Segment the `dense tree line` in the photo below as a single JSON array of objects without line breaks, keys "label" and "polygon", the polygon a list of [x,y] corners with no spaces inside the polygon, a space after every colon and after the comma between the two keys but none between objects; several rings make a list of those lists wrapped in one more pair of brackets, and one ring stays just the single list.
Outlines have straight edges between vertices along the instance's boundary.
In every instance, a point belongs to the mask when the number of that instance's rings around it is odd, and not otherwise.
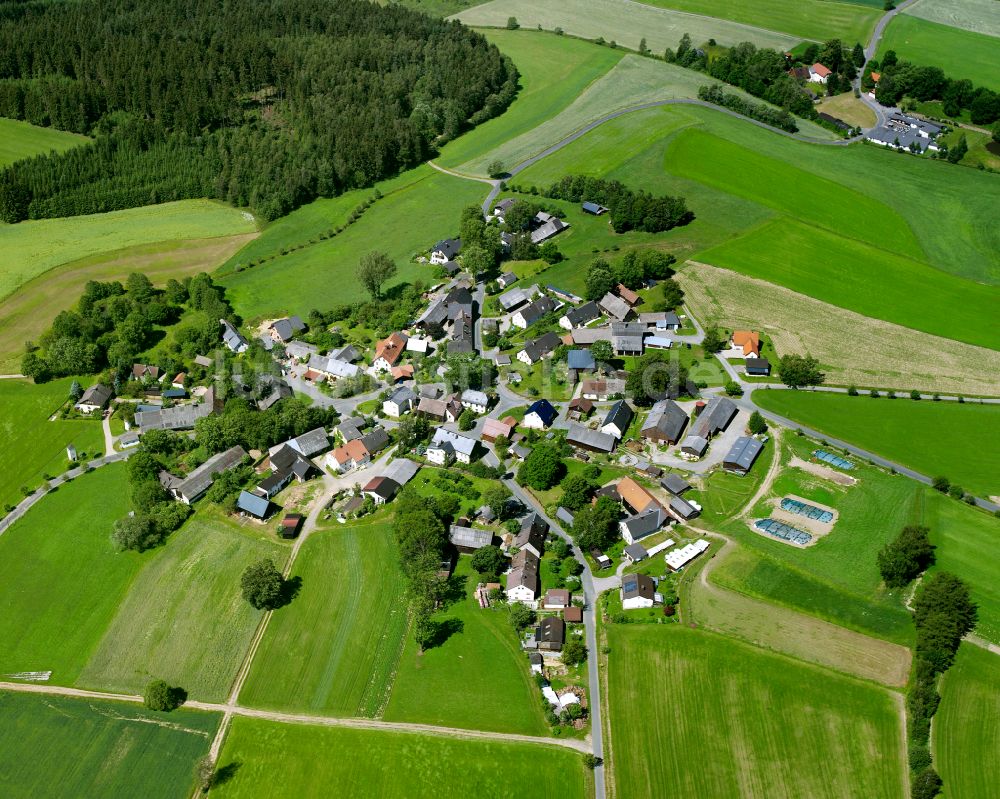
[{"label": "dense tree line", "polygon": [[671,266],[677,261],[674,255],[655,250],[646,249],[639,251],[631,250],[617,263],[611,264],[602,257],[595,258],[588,267],[585,282],[585,299],[598,301],[620,283],[630,289],[637,290],[645,286],[647,280],[655,280],[673,284],[669,289],[664,288],[664,301],[671,300],[674,304],[670,307],[677,307],[684,293],[672,278],[675,273]]},{"label": "dense tree line", "polygon": [[944,114],[954,118],[968,109],[972,123],[980,125],[989,125],[1000,119],[1000,94],[982,86],[977,87],[968,79],[951,79],[938,67],[921,66],[907,61],[899,61],[894,51],[886,52],[881,62],[871,61],[863,80],[864,89],[875,86],[869,70],[879,71],[880,79],[875,90],[876,99],[883,105],[896,106],[905,96],[921,101],[942,100]]},{"label": "dense tree line", "polygon": [[347,0],[248,0],[237,7],[224,0],[183,0],[166,4],[140,0],[83,1],[71,3],[6,3],[0,7],[0,115],[96,136],[95,142],[78,149],[19,162],[0,173],[0,219],[7,221],[109,210],[185,197],[209,196],[252,208],[269,220],[313,199],[364,185],[427,160],[440,143],[504,110],[516,94],[518,74],[512,63],[480,35],[464,27],[399,7]]},{"label": "dense tree line", "polygon": [[613,230],[618,233],[634,230],[645,232],[662,232],[688,223],[694,219],[694,214],[687,208],[684,198],[665,195],[655,196],[643,191],[633,191],[619,181],[576,175],[566,175],[543,192],[544,196],[574,202],[590,201],[608,207]]},{"label": "dense tree line", "polygon": [[283,399],[265,411],[255,409],[249,400],[237,396],[227,401],[222,412],[197,420],[195,427],[195,440],[210,453],[220,452],[237,445],[250,449],[262,450],[320,427],[328,427],[336,422],[338,415],[333,409],[316,406],[307,406],[296,398]]},{"label": "dense tree line", "polygon": [[798,127],[793,116],[789,111],[762,103],[755,102],[733,92],[726,92],[720,84],[715,84],[708,86],[701,86],[698,91],[698,99],[723,107],[750,118],[789,132],[796,132]]}]

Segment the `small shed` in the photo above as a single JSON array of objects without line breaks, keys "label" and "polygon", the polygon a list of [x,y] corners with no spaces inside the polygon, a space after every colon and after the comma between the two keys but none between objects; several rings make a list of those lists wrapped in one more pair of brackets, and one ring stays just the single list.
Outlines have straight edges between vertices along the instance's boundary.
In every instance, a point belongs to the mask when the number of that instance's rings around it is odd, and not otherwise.
[{"label": "small shed", "polygon": [[297,537],[304,519],[303,515],[296,513],[285,515],[280,524],[279,533],[282,538],[288,539]]}]

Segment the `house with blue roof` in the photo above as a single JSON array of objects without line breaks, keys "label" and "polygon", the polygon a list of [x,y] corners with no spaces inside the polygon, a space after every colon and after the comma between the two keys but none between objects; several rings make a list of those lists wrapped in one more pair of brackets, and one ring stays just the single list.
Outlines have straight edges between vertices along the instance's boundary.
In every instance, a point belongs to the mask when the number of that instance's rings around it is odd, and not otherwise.
[{"label": "house with blue roof", "polygon": [[249,515],[262,521],[267,515],[271,504],[269,499],[243,490],[240,494],[236,503],[236,507],[241,513]]},{"label": "house with blue roof", "polygon": [[550,426],[557,416],[557,411],[547,399],[540,399],[531,405],[525,415],[522,424],[525,427],[533,429],[544,429]]},{"label": "house with blue roof", "polygon": [[567,364],[569,369],[576,372],[595,370],[596,365],[594,357],[589,350],[581,349],[574,349],[567,352]]}]

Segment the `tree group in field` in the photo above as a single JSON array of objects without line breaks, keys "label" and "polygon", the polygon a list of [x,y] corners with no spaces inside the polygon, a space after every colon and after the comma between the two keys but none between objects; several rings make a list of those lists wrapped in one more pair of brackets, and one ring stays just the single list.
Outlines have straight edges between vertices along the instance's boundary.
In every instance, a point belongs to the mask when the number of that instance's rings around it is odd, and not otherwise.
[{"label": "tree group in field", "polygon": [[274,219],[313,199],[369,184],[429,159],[440,143],[504,110],[516,94],[518,75],[512,63],[481,35],[466,28],[401,7],[337,0],[247,1],[233,14],[222,0],[195,0],[182,4],[127,0],[15,5],[0,21],[0,115],[96,136],[90,145],[23,161],[0,172],[0,219],[5,221],[86,214],[192,197],[213,197],[253,209],[265,219]]},{"label": "tree group in field", "polygon": [[183,689],[171,686],[163,680],[157,679],[149,682],[144,690],[143,703],[146,708],[154,711],[169,712],[181,706],[186,699],[187,695]]}]

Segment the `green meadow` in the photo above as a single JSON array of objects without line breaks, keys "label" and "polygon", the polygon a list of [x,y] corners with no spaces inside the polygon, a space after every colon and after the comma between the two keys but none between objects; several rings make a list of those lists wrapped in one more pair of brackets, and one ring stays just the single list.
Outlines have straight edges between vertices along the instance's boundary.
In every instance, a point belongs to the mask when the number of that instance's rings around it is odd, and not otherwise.
[{"label": "green meadow", "polygon": [[888,691],[712,634],[676,625],[611,625],[606,629],[610,653],[607,658],[608,700],[613,747],[611,765],[619,796],[646,796],[654,785],[665,795],[745,797],[774,796],[838,799],[847,796],[896,799],[904,794],[901,718]]},{"label": "green meadow", "polygon": [[434,617],[451,633],[441,644],[420,654],[411,636],[407,638],[384,717],[388,721],[410,722],[543,736],[547,730],[541,710],[541,695],[529,672],[528,661],[502,607],[482,610],[473,594],[479,576],[472,570],[469,557],[461,557],[452,579],[457,599]]},{"label": "green meadow", "polygon": [[996,787],[1000,782],[1000,761],[995,755],[1000,749],[1000,694],[996,691],[1000,680],[1000,659],[996,654],[964,642],[960,647],[955,663],[942,678],[939,687],[941,702],[933,721],[932,738],[935,766],[944,781],[944,795],[950,799],[990,799],[996,795]]},{"label": "green meadow", "polygon": [[296,562],[293,575],[303,582],[295,602],[273,614],[239,699],[246,705],[306,711],[324,715],[376,716],[387,699],[407,628],[407,606],[391,526],[384,522],[317,531],[307,541]]},{"label": "green meadow", "polygon": [[514,101],[503,114],[476,127],[445,146],[436,161],[450,167],[456,167],[540,125],[572,104],[589,85],[603,76],[621,60],[623,52],[599,47],[573,38],[559,37],[536,31],[489,30],[485,32],[488,39],[513,60],[520,74],[520,88]]},{"label": "green meadow", "polygon": [[38,489],[45,474],[55,477],[68,469],[66,446],[73,443],[78,453],[87,453],[89,458],[104,455],[104,441],[100,421],[84,419],[47,421],[67,401],[72,379],[58,380],[39,385],[17,379],[0,379],[0,426],[7,463],[0,473],[0,506],[8,504],[15,505],[24,497],[20,488]]},{"label": "green meadow", "polygon": [[13,225],[0,226],[0,250],[4,251],[5,267],[0,276],[0,300],[8,297],[23,284],[55,267],[81,258],[137,245],[181,239],[207,238],[254,232],[257,228],[253,218],[241,211],[217,202],[206,200],[185,200],[170,203],[86,216],[26,221]]},{"label": "green meadow", "polygon": [[932,477],[943,475],[980,496],[1000,495],[1000,477],[996,469],[996,454],[1000,449],[1000,407],[967,403],[915,401],[903,397],[894,400],[864,396],[853,397],[829,393],[774,390],[759,390],[754,393],[754,402],[766,409],[824,433],[871,451]]},{"label": "green meadow", "polygon": [[339,796],[373,796],[403,799],[436,799],[441,796],[526,797],[533,799],[584,799],[592,790],[579,753],[554,747],[495,741],[485,741],[381,731],[284,724],[236,716],[220,757],[220,769],[232,777],[211,792],[223,798],[328,796],[334,785]]},{"label": "green meadow", "polygon": [[512,15],[522,27],[550,30],[560,28],[568,34],[588,39],[602,38],[628,49],[637,50],[642,39],[653,52],[662,53],[666,47],[675,48],[682,35],[688,33],[696,47],[713,38],[721,45],[732,45],[748,40],[761,47],[771,47],[782,51],[790,49],[801,41],[800,37],[726,20],[684,13],[625,0],[562,0],[558,3],[539,3],[528,0],[493,0],[458,13],[454,17],[471,26],[504,27]]},{"label": "green meadow", "polygon": [[85,688],[140,692],[151,678],[160,678],[185,689],[193,699],[212,701],[224,700],[262,615],[242,599],[239,577],[248,564],[265,557],[272,558],[280,569],[284,563],[288,547],[264,538],[262,534],[215,515],[216,510],[202,510],[169,538],[165,545],[151,552],[123,600],[117,603],[117,611],[76,683]]},{"label": "green meadow", "polygon": [[86,136],[60,131],[53,128],[45,128],[32,125],[26,122],[0,117],[0,169],[16,161],[51,152],[62,152],[90,141]]},{"label": "green meadow", "polygon": [[[354,273],[361,255],[372,250],[385,250],[396,263],[399,271],[390,286],[420,280],[427,284],[434,282],[435,269],[428,264],[417,263],[413,257],[428,250],[437,240],[457,234],[462,207],[481,203],[490,189],[484,184],[445,175],[423,165],[380,188],[385,197],[375,202],[359,220],[331,239],[319,240],[319,233],[344,224],[355,206],[373,193],[369,190],[330,200],[320,200],[273,223],[248,250],[240,252],[219,269],[228,297],[239,315],[249,319],[283,313],[307,314],[312,308],[328,308],[338,304],[355,302],[366,296]],[[244,264],[267,253],[278,257],[238,273],[231,272],[236,263]],[[303,249],[289,250],[289,242],[307,244]],[[329,218],[322,218],[330,206]]]},{"label": "green meadow", "polygon": [[905,8],[903,14],[938,23],[979,33],[1000,37],[1000,5],[993,0],[920,0]]},{"label": "green meadow", "polygon": [[904,13],[894,17],[887,27],[876,56],[880,60],[888,50],[894,50],[900,59],[926,66],[940,67],[950,79],[969,79],[976,85],[1000,91],[1000,47],[996,33],[989,35],[927,20]]},{"label": "green meadow", "polygon": [[110,540],[113,521],[128,511],[125,465],[112,464],[80,477],[45,497],[0,537],[0,641],[0,674],[51,670],[53,684],[73,685],[110,623],[137,573],[150,558],[133,552],[117,553]]},{"label": "green meadow", "polygon": [[218,714],[180,709],[169,714],[149,712],[138,705],[12,693],[0,693],[0,714],[5,722],[0,726],[0,794],[10,797],[85,797],[140,796],[152,799],[189,799],[194,788],[196,762],[207,754],[219,722]]},{"label": "green meadow", "polygon": [[833,37],[842,38],[850,47],[855,42],[866,42],[881,14],[879,10],[854,4],[824,0],[804,0],[794,3],[788,3],[781,0],[742,0],[738,3],[721,0],[642,0],[644,4],[720,18],[818,41],[825,41]]}]

